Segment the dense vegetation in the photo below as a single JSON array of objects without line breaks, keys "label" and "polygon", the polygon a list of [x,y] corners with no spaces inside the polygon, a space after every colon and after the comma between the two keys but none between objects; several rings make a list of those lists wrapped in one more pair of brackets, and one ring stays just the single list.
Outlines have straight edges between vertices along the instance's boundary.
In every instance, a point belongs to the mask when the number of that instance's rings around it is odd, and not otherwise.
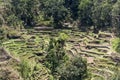
[{"label": "dense vegetation", "polygon": [[[120,0],[0,0],[0,80],[98,80],[120,80],[120,53],[120,12]],[[46,30],[43,28],[47,28],[49,30]],[[4,76],[8,74],[7,78]],[[38,30],[42,29],[44,30]]]},{"label": "dense vegetation", "polygon": [[[112,26],[116,28],[114,29],[118,29],[119,27],[119,16],[120,12],[119,7],[120,1],[118,0],[100,0],[102,1],[96,0],[75,0],[77,1],[69,0],[58,0],[60,1],[52,0],[31,0],[13,0],[9,1],[5,1],[5,5],[2,6],[6,7],[4,9],[5,11],[0,13],[4,14],[0,16],[2,16],[0,19],[2,25],[2,23],[4,18],[4,24],[6,24],[10,26],[23,26],[21,25],[28,26],[45,25],[49,26],[53,26],[57,28],[61,28],[64,24],[65,23],[69,23],[74,25],[72,27],[76,26],[80,28],[82,26],[94,26],[94,28],[99,30],[99,29]],[[2,1],[1,4],[3,3]]]}]

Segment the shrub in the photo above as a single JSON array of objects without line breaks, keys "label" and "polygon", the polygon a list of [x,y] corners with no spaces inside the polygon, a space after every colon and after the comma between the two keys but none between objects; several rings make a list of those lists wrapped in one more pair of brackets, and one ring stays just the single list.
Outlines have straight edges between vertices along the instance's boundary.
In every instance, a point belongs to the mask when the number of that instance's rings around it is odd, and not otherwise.
[{"label": "shrub", "polygon": [[7,38],[8,29],[10,29],[6,26],[2,26],[1,28],[0,26],[0,40],[3,40]]},{"label": "shrub", "polygon": [[112,46],[113,50],[119,53],[120,53],[120,38],[116,38],[112,40]]},{"label": "shrub", "polygon": [[33,62],[29,63],[31,62],[27,60],[22,60],[21,64],[19,65],[20,69],[19,70],[21,74],[22,77],[26,80],[31,80],[34,68],[35,64]]},{"label": "shrub", "polygon": [[75,58],[67,63],[68,64],[64,64],[56,70],[58,71],[58,72],[60,76],[59,80],[84,80],[84,79],[87,75],[87,68],[86,61],[85,61],[80,57],[76,57],[78,58]]},{"label": "shrub", "polygon": [[64,41],[66,41],[68,39],[68,35],[64,33],[59,33],[59,38],[57,39]]},{"label": "shrub", "polygon": [[120,71],[117,66],[115,73],[114,72],[113,76],[111,80],[120,80]]},{"label": "shrub", "polygon": [[2,26],[0,29],[0,40],[10,38],[8,39],[15,38],[20,38],[21,36],[20,32],[17,30],[15,30],[7,26]]},{"label": "shrub", "polygon": [[47,50],[48,53],[46,57],[46,62],[45,63],[46,67],[48,67],[51,71],[52,75],[56,70],[56,68],[66,61],[68,58],[65,52],[64,45],[66,40],[65,35],[66,34],[60,34],[58,38],[51,38],[50,42],[49,43],[48,52]]},{"label": "shrub", "polygon": [[11,16],[10,14],[7,18],[6,16],[7,20],[6,18],[7,24],[7,25],[12,27],[16,29],[20,29],[23,28],[23,22],[17,18],[13,13]]}]

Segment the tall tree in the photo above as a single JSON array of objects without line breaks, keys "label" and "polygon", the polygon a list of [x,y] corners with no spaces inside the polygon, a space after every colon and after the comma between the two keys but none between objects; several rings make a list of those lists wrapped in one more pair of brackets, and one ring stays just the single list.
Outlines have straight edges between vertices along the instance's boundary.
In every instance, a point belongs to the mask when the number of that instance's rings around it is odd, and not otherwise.
[{"label": "tall tree", "polygon": [[12,19],[10,19],[12,15],[13,18],[13,16],[17,18],[15,19],[21,20],[25,26],[26,25],[31,26],[35,24],[34,22],[36,21],[34,20],[35,16],[37,16],[39,13],[39,7],[40,5],[39,0],[11,0],[10,4],[11,3],[10,7],[9,5],[9,10],[7,11],[8,13],[7,12],[8,18],[7,19],[9,23]]},{"label": "tall tree", "polygon": [[52,17],[53,18],[53,22],[55,27],[60,28],[62,27],[62,21],[66,18],[67,14],[67,10],[64,6],[63,3],[64,5],[64,0],[57,0],[59,1],[53,0],[42,0],[42,8],[45,13],[46,16],[48,17]]},{"label": "tall tree", "polygon": [[78,18],[78,7],[80,3],[81,0],[65,0],[64,6],[68,9],[71,14],[71,18],[73,18],[73,20],[79,19]]},{"label": "tall tree", "polygon": [[65,44],[66,38],[67,40],[67,35],[63,33],[61,33],[59,37],[56,39],[52,38],[50,41],[48,51],[48,53],[46,57],[46,64],[45,62],[46,67],[48,67],[51,71],[51,72],[54,76],[55,71],[56,73],[56,68],[60,66],[61,64],[65,62],[68,57],[67,56],[65,52],[64,46]]},{"label": "tall tree", "polygon": [[106,1],[101,1],[103,0],[99,1],[101,0],[94,0],[94,6],[92,12],[92,17],[95,28],[99,29],[98,30],[106,26],[110,26],[111,24],[111,15],[112,5]]},{"label": "tall tree", "polygon": [[79,11],[79,16],[81,24],[82,25],[92,25],[92,17],[91,19],[92,14],[93,0],[81,0],[80,4],[79,5],[79,9],[78,7]]},{"label": "tall tree", "polygon": [[112,25],[114,29],[114,33],[115,32],[117,36],[120,36],[120,31],[119,33],[120,29],[120,0],[119,0],[113,5],[112,14]]}]

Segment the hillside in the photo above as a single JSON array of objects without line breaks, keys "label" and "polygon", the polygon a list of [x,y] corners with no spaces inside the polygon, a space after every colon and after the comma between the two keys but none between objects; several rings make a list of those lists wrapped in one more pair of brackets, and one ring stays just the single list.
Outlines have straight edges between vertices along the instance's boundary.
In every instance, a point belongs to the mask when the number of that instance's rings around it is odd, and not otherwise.
[{"label": "hillside", "polygon": [[[10,52],[10,54],[4,54],[4,56],[1,49],[1,59],[0,57],[1,63],[0,61],[1,66],[1,70],[2,70],[3,66],[6,70],[8,65],[8,67],[15,65],[16,63],[13,63],[13,60],[10,66],[9,65],[12,58],[13,57],[5,58],[10,55],[14,57],[15,58],[15,62],[19,61],[18,63],[20,63],[23,58],[28,59],[29,62],[31,62],[31,61],[35,63],[35,65],[32,63],[34,65],[32,66],[41,65],[41,66],[39,69],[39,71],[34,71],[34,76],[35,78],[31,80],[48,80],[48,79],[50,75],[49,73],[42,64],[43,61],[46,54],[46,49],[48,46],[48,42],[49,44],[50,37],[56,37],[57,33],[59,32],[66,33],[69,37],[66,43],[66,45],[65,47],[67,55],[71,58],[73,58],[80,55],[81,56],[87,60],[88,71],[91,76],[91,78],[87,80],[97,80],[95,79],[102,80],[112,80],[112,79],[116,73],[117,69],[118,71],[119,69],[117,64],[119,63],[119,59],[117,59],[117,57],[119,58],[120,56],[118,53],[113,52],[112,48],[111,47],[111,40],[113,39],[113,35],[110,33],[103,32],[99,32],[99,34],[95,34],[91,32],[87,33],[88,32],[84,32],[77,30],[64,30],[42,31],[38,31],[31,29],[27,30],[26,32],[26,30],[22,31],[21,35],[22,33],[23,38],[15,39],[11,39],[6,41],[2,43],[3,48],[6,50]],[[16,67],[15,70],[17,70]],[[11,78],[10,80],[12,80]]]},{"label": "hillside", "polygon": [[0,0],[0,80],[120,80],[120,0]]}]

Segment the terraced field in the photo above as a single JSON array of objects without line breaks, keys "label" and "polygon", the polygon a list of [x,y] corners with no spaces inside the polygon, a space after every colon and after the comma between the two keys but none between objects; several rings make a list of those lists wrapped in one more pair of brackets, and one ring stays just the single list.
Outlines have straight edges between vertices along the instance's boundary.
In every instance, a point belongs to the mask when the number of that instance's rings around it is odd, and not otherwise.
[{"label": "terraced field", "polygon": [[89,73],[90,72],[92,76],[93,77],[89,80],[113,80],[112,78],[116,72],[117,68],[118,67],[116,67],[119,62],[116,61],[116,63],[113,59],[116,57],[114,56],[120,56],[112,50],[110,41],[111,41],[113,37],[112,36],[111,34],[107,33],[100,32],[99,34],[95,34],[76,32],[71,32],[73,33],[69,35],[72,35],[70,39],[68,40],[67,44],[68,44],[67,46],[68,54],[71,54],[71,56],[78,56],[78,54],[79,54],[85,58],[87,59]]},{"label": "terraced field", "polygon": [[[25,32],[27,31],[20,33],[23,34],[23,37],[19,39],[12,39],[8,41],[6,41],[1,45],[3,46],[5,50],[10,52],[11,57],[13,56],[18,62],[19,60],[18,64],[20,64],[24,59],[29,61],[31,66],[33,66],[30,68],[37,68],[33,71],[35,72],[31,75],[34,76],[34,79],[26,79],[29,80],[48,80],[48,79],[50,76],[47,69],[41,64],[43,59],[45,55],[44,52],[45,54],[45,50],[42,48],[46,47],[46,46],[48,42],[46,43],[43,42],[48,39],[47,38],[46,36],[43,36],[43,40],[42,38],[38,38],[40,37],[35,35],[30,35]],[[10,62],[5,60],[7,63],[5,63],[6,66],[8,62],[9,63]],[[16,68],[16,70],[19,70],[19,68]],[[27,72],[29,73],[32,71]],[[2,62],[4,63],[3,60]],[[14,79],[9,79],[12,80]],[[22,80],[24,79],[19,79]],[[14,62],[13,64],[15,64]],[[2,63],[1,65],[3,65]],[[1,66],[0,68],[2,68]],[[15,80],[17,80],[16,78]],[[8,54],[7,55],[8,57]]]},{"label": "terraced field", "polygon": [[[118,66],[119,60],[115,58],[120,56],[116,53],[112,51],[111,46],[111,42],[110,42],[113,37],[112,36],[110,33],[103,32],[99,32],[99,34],[95,34],[90,32],[89,33],[83,32],[76,30],[62,30],[44,31],[36,31],[32,29],[28,29],[30,30],[25,30],[21,32],[22,37],[18,39],[12,39],[4,42],[2,45],[5,49],[11,53],[11,56],[14,56],[15,60],[20,61],[22,61],[20,60],[26,58],[30,61],[35,61],[37,65],[38,64],[41,65],[40,69],[34,73],[34,75],[35,79],[32,80],[48,80],[49,76],[50,77],[48,69],[47,71],[42,64],[43,61],[46,54],[46,50],[48,46],[50,38],[51,37],[56,37],[56,35],[60,32],[62,32],[68,34],[69,38],[66,43],[66,51],[69,57],[73,58],[79,55],[86,59],[87,61],[88,67],[88,71],[91,76],[89,80],[113,80],[112,78],[116,72],[116,70],[119,70]],[[0,58],[1,61],[3,59],[1,58]]]}]

